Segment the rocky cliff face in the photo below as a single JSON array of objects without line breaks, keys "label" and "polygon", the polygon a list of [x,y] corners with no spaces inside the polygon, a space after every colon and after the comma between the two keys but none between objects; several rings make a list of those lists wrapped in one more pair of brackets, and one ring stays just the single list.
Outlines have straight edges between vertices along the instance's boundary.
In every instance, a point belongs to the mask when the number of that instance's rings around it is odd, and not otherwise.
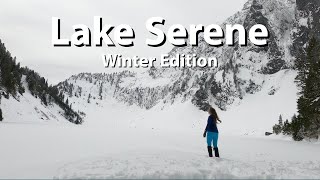
[{"label": "rocky cliff face", "polygon": [[[183,47],[176,47],[171,50],[170,56],[174,56],[179,53],[182,54],[197,54],[198,57],[210,57],[215,56],[219,62],[219,68],[158,68],[154,67],[143,73],[137,73],[126,71],[120,73],[108,74],[92,74],[84,73],[73,76],[58,85],[59,89],[70,96],[82,97],[85,102],[90,103],[90,99],[99,100],[106,100],[109,98],[115,98],[120,101],[130,104],[135,104],[141,107],[148,109],[159,103],[170,104],[176,101],[182,101],[191,100],[193,104],[197,106],[201,109],[205,109],[208,104],[214,104],[223,110],[227,110],[230,104],[240,103],[244,96],[258,92],[266,83],[269,85],[276,82],[270,82],[270,76],[287,69],[293,69],[295,57],[294,49],[298,43],[306,42],[306,37],[302,35],[306,31],[315,31],[312,27],[319,26],[315,21],[319,22],[319,16],[315,17],[319,12],[316,6],[319,7],[319,3],[310,4],[292,0],[249,0],[244,6],[242,10],[238,12],[226,20],[222,25],[223,28],[227,24],[241,24],[247,29],[256,24],[262,24],[266,26],[269,31],[270,36],[268,40],[268,46],[260,47],[254,45],[249,42],[247,46],[239,46],[236,37],[234,46],[225,46],[215,47],[208,45],[200,33],[198,46],[195,47],[190,45]],[[301,29],[301,23],[296,22],[305,17],[313,18],[313,22],[306,26],[308,30]],[[270,90],[265,96],[275,94],[280,87],[271,86]],[[312,12],[308,13],[304,12],[307,6]]]},{"label": "rocky cliff face", "polygon": [[305,54],[304,50],[307,45],[308,40],[312,37],[317,37],[315,38],[320,39],[320,1],[314,0],[297,0],[296,5],[296,10],[295,17],[296,15],[295,28],[293,34],[294,45],[292,49],[292,53],[297,57],[304,58]]}]

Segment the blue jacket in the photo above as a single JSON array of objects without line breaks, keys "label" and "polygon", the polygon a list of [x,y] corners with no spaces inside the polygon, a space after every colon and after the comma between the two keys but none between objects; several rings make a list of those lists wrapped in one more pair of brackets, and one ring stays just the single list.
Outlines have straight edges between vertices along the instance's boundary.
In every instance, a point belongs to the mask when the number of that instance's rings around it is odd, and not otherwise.
[{"label": "blue jacket", "polygon": [[216,123],[216,119],[213,117],[209,116],[208,119],[206,129],[206,131],[213,132],[214,132],[218,133],[218,129]]}]

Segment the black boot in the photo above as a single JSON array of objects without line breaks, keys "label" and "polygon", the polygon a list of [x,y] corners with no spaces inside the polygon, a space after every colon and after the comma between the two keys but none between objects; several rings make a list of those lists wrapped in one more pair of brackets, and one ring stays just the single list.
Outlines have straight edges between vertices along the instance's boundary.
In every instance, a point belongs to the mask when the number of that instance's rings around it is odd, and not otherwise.
[{"label": "black boot", "polygon": [[217,147],[215,147],[214,150],[215,153],[215,157],[219,157],[219,151]]},{"label": "black boot", "polygon": [[209,157],[213,157],[212,152],[212,147],[211,146],[207,146],[209,155]]}]

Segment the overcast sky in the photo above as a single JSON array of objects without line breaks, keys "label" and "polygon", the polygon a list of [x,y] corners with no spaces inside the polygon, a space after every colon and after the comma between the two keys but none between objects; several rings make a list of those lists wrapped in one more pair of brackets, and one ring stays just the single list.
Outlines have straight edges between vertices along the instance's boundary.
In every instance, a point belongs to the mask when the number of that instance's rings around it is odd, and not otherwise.
[{"label": "overcast sky", "polygon": [[[206,25],[219,23],[241,9],[246,0],[203,0],[191,1],[181,0],[177,1],[173,0],[113,0],[86,0],[82,1],[78,0],[1,0],[0,9],[0,39],[5,43],[7,48],[17,59],[23,66],[25,65],[35,70],[48,79],[52,83],[56,83],[65,79],[74,74],[82,72],[110,72],[114,70],[104,68],[101,59],[101,54],[114,53],[120,53],[124,56],[131,56],[135,55],[149,57],[159,57],[160,54],[167,53],[172,47],[168,41],[165,45],[156,48],[147,46],[144,41],[148,37],[152,37],[145,27],[145,23],[148,18],[156,16],[161,16],[166,20],[165,25],[161,28],[165,33],[172,24],[181,24],[188,29],[190,24],[201,24]],[[136,36],[133,47],[125,48],[117,47],[84,47],[80,48],[76,47],[53,47],[51,40],[52,31],[51,26],[51,17],[59,17],[61,20],[61,36],[68,38],[72,35],[73,30],[71,25],[80,24],[84,24],[93,29],[93,16],[103,16],[103,24],[110,24],[114,25],[125,24],[129,25],[134,29]]]}]

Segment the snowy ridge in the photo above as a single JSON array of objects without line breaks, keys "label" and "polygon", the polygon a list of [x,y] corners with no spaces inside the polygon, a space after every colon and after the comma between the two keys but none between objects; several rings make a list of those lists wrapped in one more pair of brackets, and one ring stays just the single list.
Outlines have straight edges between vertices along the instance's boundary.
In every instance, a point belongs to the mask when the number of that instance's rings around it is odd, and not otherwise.
[{"label": "snowy ridge", "polygon": [[[171,104],[177,101],[186,101],[191,99],[193,104],[201,109],[205,109],[208,104],[215,105],[221,109],[226,111],[233,103],[238,104],[248,94],[253,94],[260,91],[266,81],[264,81],[270,74],[274,74],[285,69],[291,69],[295,58],[291,54],[291,50],[293,39],[291,35],[295,20],[295,2],[291,0],[282,1],[278,0],[264,1],[250,0],[244,6],[243,10],[230,17],[224,22],[222,28],[226,24],[242,24],[247,29],[256,24],[263,24],[268,28],[270,35],[268,46],[262,47],[255,46],[250,43],[246,47],[241,47],[237,44],[238,39],[235,40],[235,46],[230,46],[212,47],[205,43],[201,34],[200,34],[198,46],[175,47],[169,54],[174,57],[177,54],[197,54],[197,56],[208,57],[214,56],[218,58],[219,62],[219,69],[205,68],[152,68],[145,72],[139,73],[135,73],[126,71],[121,73],[107,74],[84,74],[75,75],[58,85],[60,90],[71,97],[81,88],[87,89],[87,87],[81,87],[84,79],[88,81],[93,85],[86,84],[92,88],[91,96],[97,99],[99,92],[97,89],[104,85],[103,92],[107,91],[113,97],[130,105],[134,104],[144,108],[149,109],[160,103],[166,103]],[[103,99],[109,99],[105,95]],[[82,81],[78,84],[78,80]]]},{"label": "snowy ridge", "polygon": [[[190,130],[202,130],[204,125],[201,120],[206,119],[206,112],[202,112],[192,104],[192,100],[178,94],[174,101],[169,104],[172,94],[170,94],[170,87],[165,86],[139,89],[135,87],[131,89],[127,82],[123,80],[128,78],[128,74],[121,76],[118,74],[111,75],[103,74],[81,74],[70,78],[64,83],[65,91],[71,93],[68,97],[69,102],[72,102],[72,107],[78,111],[82,111],[86,113],[86,123],[90,124],[101,117],[106,117],[100,121],[112,121],[106,113],[106,109],[112,109],[116,108],[107,104],[121,104],[120,112],[111,114],[119,114],[123,108],[127,114],[127,109],[135,108],[138,115],[132,115],[131,121],[123,124],[125,126],[134,125],[134,127],[145,127],[163,130],[176,129],[176,128]],[[248,134],[264,135],[265,131],[272,131],[271,127],[276,123],[280,113],[286,119],[290,119],[292,115],[297,112],[296,101],[296,97],[297,89],[294,80],[296,72],[292,70],[282,70],[277,73],[269,75],[263,75],[255,77],[257,81],[263,82],[263,86],[256,86],[260,91],[253,93],[248,93],[242,100],[232,104],[227,111],[218,110],[220,117],[224,122],[221,126],[222,131],[231,134],[243,135]],[[173,118],[178,114],[185,114],[186,110],[194,115],[189,114],[181,120]],[[162,120],[156,120],[152,117],[158,113]],[[146,111],[143,107],[148,104],[153,107]],[[150,101],[149,96],[152,96],[151,100],[159,99],[156,104],[150,104],[155,101]],[[133,120],[135,116],[140,116],[139,120]],[[141,104],[136,104],[131,100],[136,100]],[[136,74],[132,74],[129,76],[136,76]],[[126,103],[119,103],[119,100]],[[252,107],[255,107],[253,112]],[[113,78],[120,78],[115,80]]]}]

